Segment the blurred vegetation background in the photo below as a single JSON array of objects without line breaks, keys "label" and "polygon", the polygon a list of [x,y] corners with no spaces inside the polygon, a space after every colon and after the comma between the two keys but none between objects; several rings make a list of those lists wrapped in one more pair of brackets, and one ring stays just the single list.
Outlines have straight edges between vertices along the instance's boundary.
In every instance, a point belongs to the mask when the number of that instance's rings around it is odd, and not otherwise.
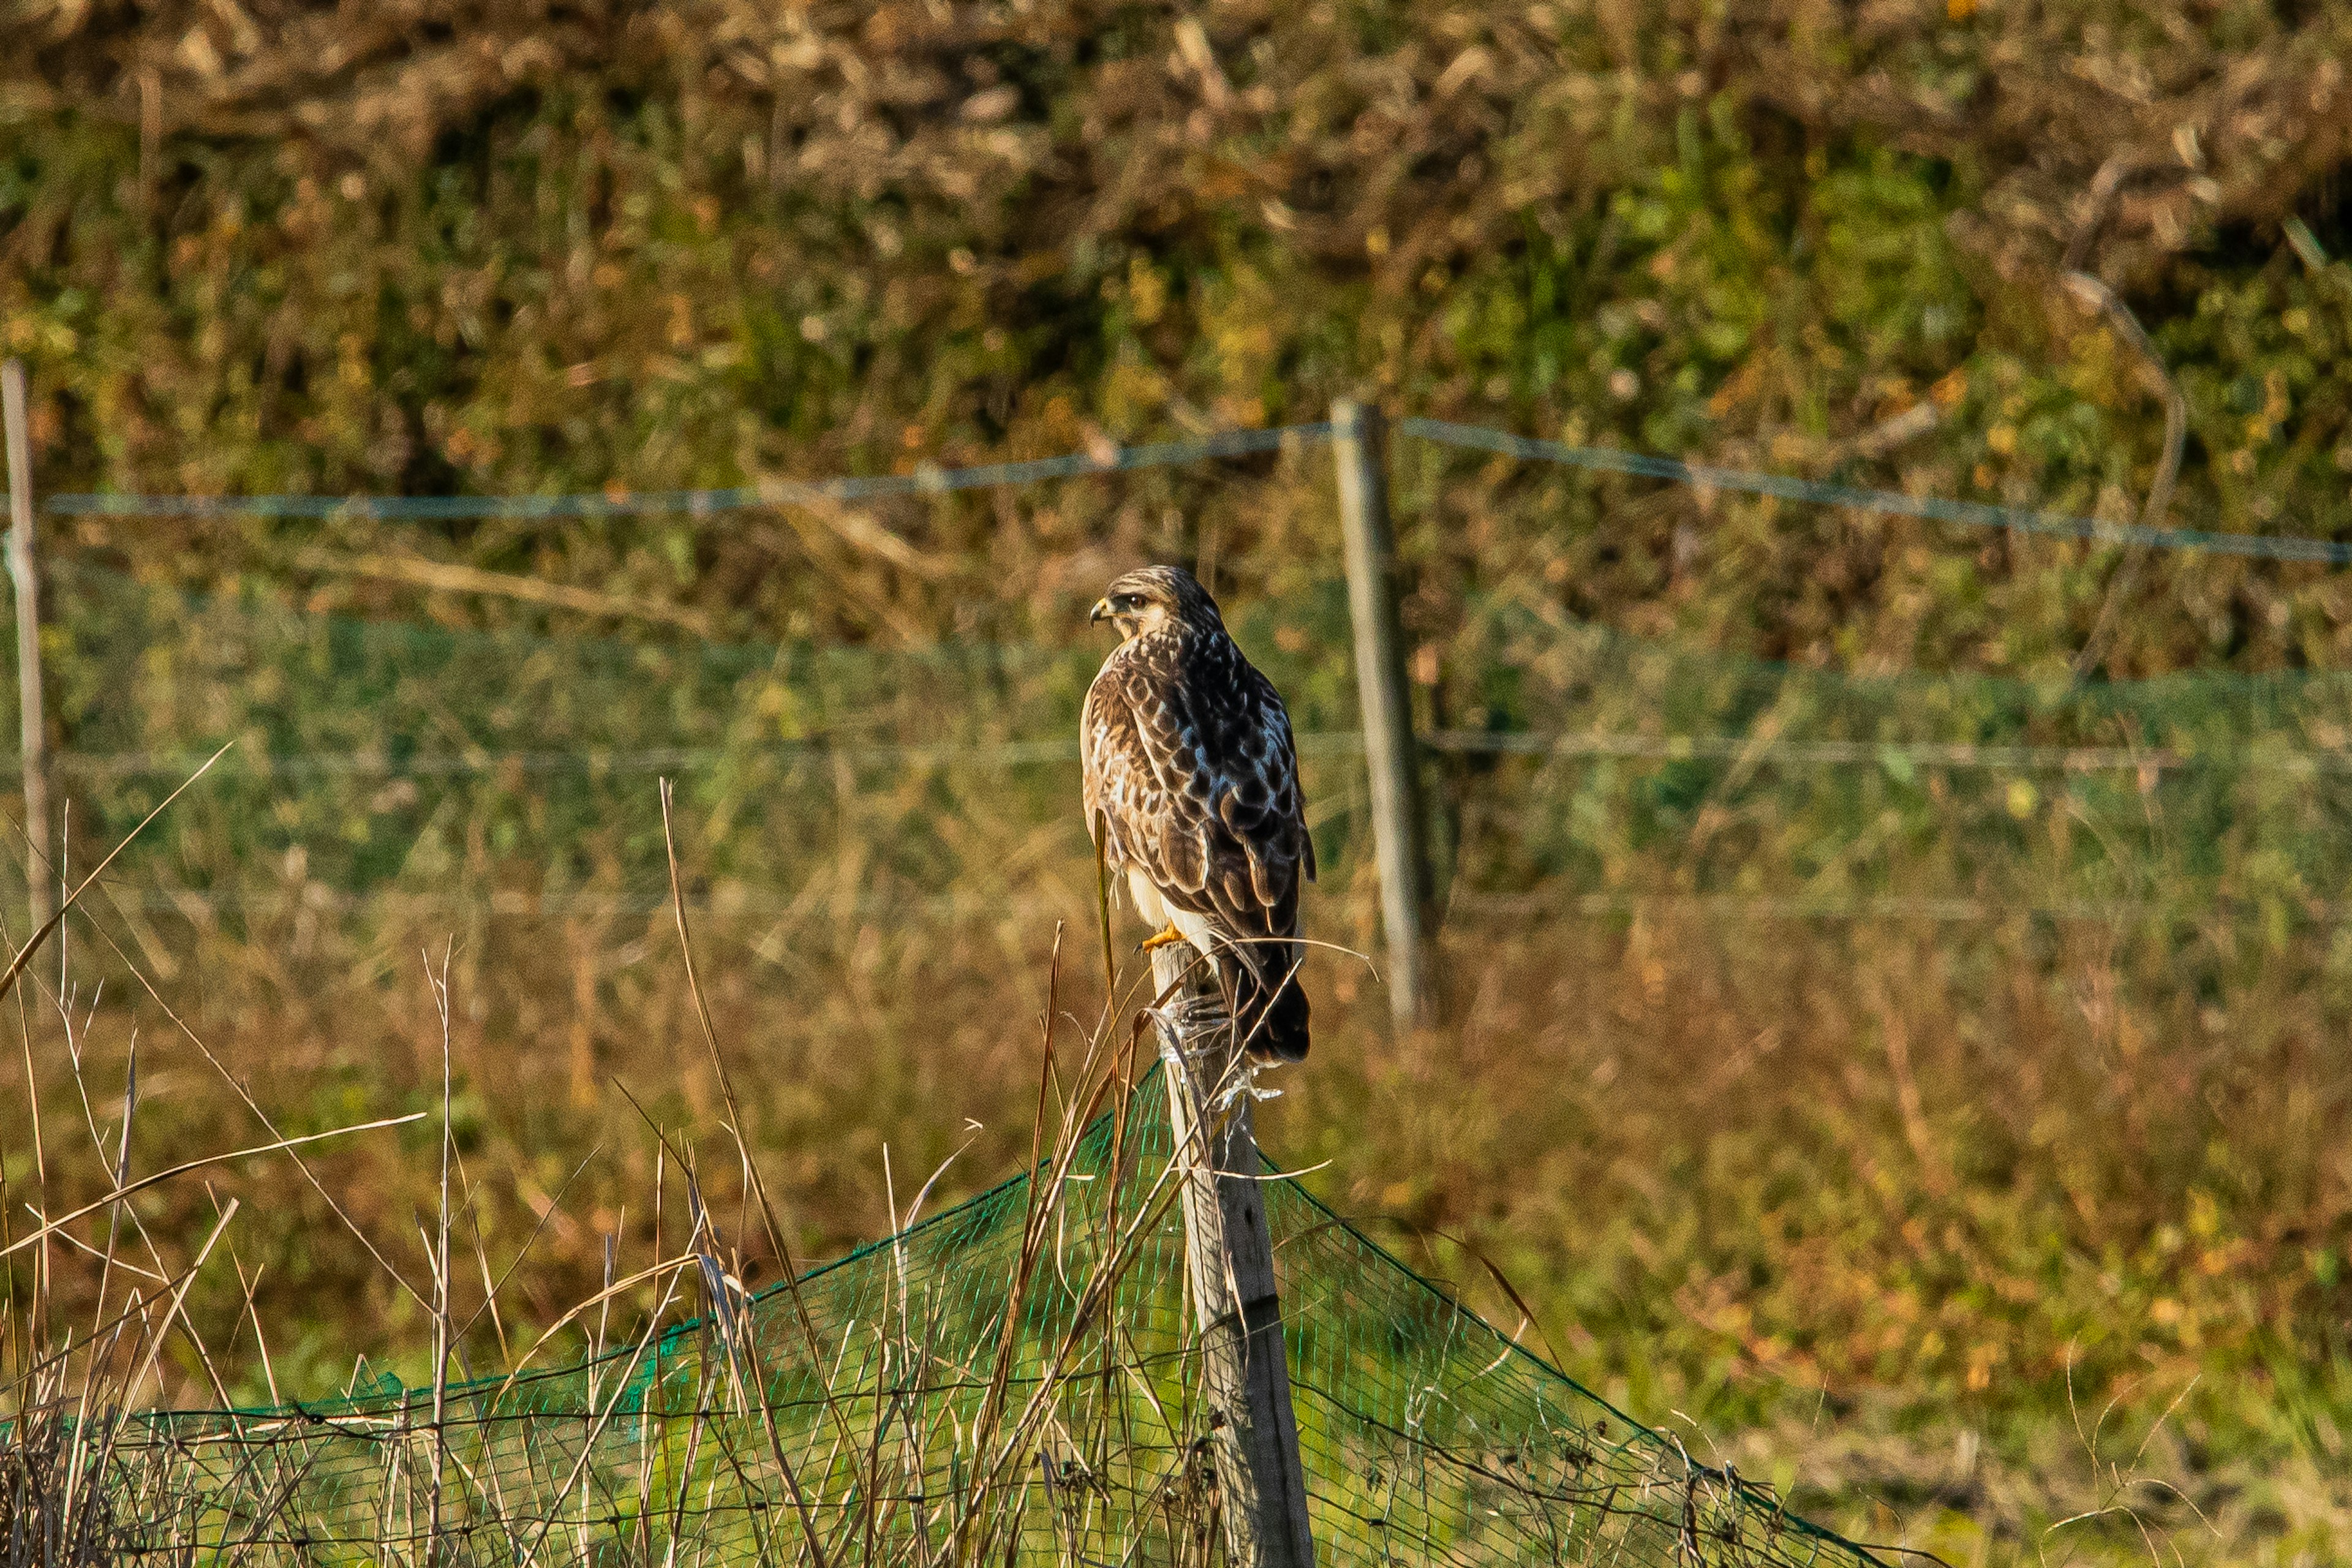
[{"label": "blurred vegetation background", "polygon": [[[47,489],[447,493],[668,489],[907,467],[1320,416],[1332,394],[1370,386],[1401,410],[1769,468],[2133,516],[2156,460],[2160,410],[2115,334],[2057,283],[2067,264],[2108,280],[2145,322],[2191,415],[2177,515],[2219,530],[2334,534],[2347,528],[2352,27],[2341,5],[1642,4],[108,4],[14,0],[0,99],[0,310],[39,387],[39,462]],[[1415,510],[1430,618],[1462,582],[1525,572],[1538,550],[1577,614],[1812,664],[2032,669],[2073,654],[2095,616],[2111,562],[2079,546],[1946,538],[1906,525],[1666,495],[1628,515],[1529,499],[1498,474]],[[709,606],[747,631],[909,638],[1062,626],[1098,574],[1096,552],[1181,550],[1206,520],[1129,505],[1108,516],[997,498],[881,519],[910,552],[860,551],[856,530],[637,524],[451,529],[434,544],[472,561]],[[2137,576],[2116,670],[2339,663],[2348,609],[2334,573],[2162,561]],[[1223,569],[1255,588],[1315,555],[1264,518],[1221,533]],[[181,542],[196,572],[267,568],[269,534],[208,533]],[[89,525],[139,557],[170,535]]]},{"label": "blurred vegetation background", "polygon": [[[0,348],[28,362],[43,492],[509,494],[669,489],[1024,458],[1321,416],[1330,399],[1782,473],[2137,521],[2158,468],[2168,389],[2189,415],[2173,524],[2352,539],[2352,9],[2324,4],[1728,3],[686,4],[9,0],[0,16]],[[1397,446],[1394,487],[1423,721],[1447,731],[1572,731],[2184,748],[2216,763],[2286,753],[2321,763],[2199,779],[1865,770],[1832,787],[1744,755],[1440,763],[1450,868],[1446,1027],[1393,1041],[1360,970],[1318,975],[1318,1049],[1268,1118],[1272,1146],[1508,1324],[1498,1264],[1569,1370],[1856,1531],[1977,1560],[2321,1561],[2348,1550],[2352,1204],[2339,784],[2352,588],[2338,569],[2002,535]],[[1030,489],[726,516],[379,523],[81,517],[47,523],[58,738],[69,755],[247,742],[214,794],[114,894],[26,1028],[58,1192],[103,1190],[102,1161],[58,1164],[88,1081],[115,1084],[143,1027],[142,1163],[236,1142],[251,1122],[159,1008],[168,1004],[289,1124],[437,1104],[440,1029],[417,952],[457,938],[455,1032],[479,1237],[545,1321],[595,1285],[604,1236],[641,1228],[650,1150],[612,1079],[707,1134],[710,1095],[675,1047],[689,1018],[659,900],[650,772],[554,783],[527,757],[571,747],[700,748],[685,826],[723,1026],[760,1074],[752,1128],[814,1251],[884,1229],[883,1143],[907,1188],[984,1123],[942,1187],[971,1190],[1023,1158],[1054,919],[1087,951],[1091,889],[1056,806],[1070,780],[771,752],[784,745],[1058,740],[1093,648],[1083,612],[1112,571],[1148,556],[1199,562],[1308,724],[1344,730],[1349,689],[1328,458],[1306,452]],[[266,1171],[221,1179],[278,1194],[241,1243],[285,1382],[340,1385],[352,1354],[421,1356],[422,1316],[313,1198]],[[1370,942],[1349,765],[1319,759],[1320,935]],[[423,1145],[321,1157],[389,1252],[429,1187]],[[434,587],[420,561],[596,591],[611,617]],[[80,831],[128,824],[146,785],[67,770]],[[2065,278],[2097,278],[2145,329],[2160,373]],[[211,1199],[158,1194],[157,1235],[202,1233]],[[270,756],[384,752],[326,785]],[[32,1175],[32,1139],[11,1105],[6,1180]],[[244,1299],[220,1289],[200,1307],[232,1337]]]}]

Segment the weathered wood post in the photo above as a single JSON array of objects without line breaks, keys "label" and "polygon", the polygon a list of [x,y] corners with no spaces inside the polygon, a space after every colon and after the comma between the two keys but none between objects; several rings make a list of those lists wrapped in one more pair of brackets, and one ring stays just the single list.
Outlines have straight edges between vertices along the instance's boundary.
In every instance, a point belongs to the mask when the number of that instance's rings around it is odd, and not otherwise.
[{"label": "weathered wood post", "polygon": [[1431,987],[1422,910],[1429,881],[1418,785],[1418,768],[1398,605],[1398,573],[1387,500],[1383,426],[1378,408],[1344,398],[1333,403],[1331,419],[1370,792],[1392,1016],[1400,1030],[1428,1022]]},{"label": "weathered wood post", "polygon": [[0,417],[4,417],[11,522],[6,549],[7,563],[14,581],[20,704],[21,761],[31,928],[37,931],[55,911],[53,846],[49,834],[46,738],[38,630],[37,591],[34,552],[34,506],[25,371],[21,362],[12,358],[0,366]]},{"label": "weathered wood post", "polygon": [[1182,1167],[1181,1202],[1187,1241],[1188,1274],[1201,1352],[1202,1387],[1229,1563],[1236,1568],[1313,1568],[1314,1552],[1252,1112],[1253,1100],[1240,1074],[1236,1036],[1213,983],[1182,982],[1205,971],[1188,943],[1155,950],[1152,974],[1159,993],[1180,987],[1158,1017],[1158,1033],[1168,1086],[1173,1145]]}]

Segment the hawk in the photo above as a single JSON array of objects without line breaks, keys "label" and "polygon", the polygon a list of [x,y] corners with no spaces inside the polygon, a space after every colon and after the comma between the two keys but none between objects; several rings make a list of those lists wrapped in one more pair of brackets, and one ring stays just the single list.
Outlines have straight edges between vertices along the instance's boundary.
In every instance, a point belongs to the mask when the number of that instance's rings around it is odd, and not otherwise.
[{"label": "hawk", "polygon": [[1182,568],[1155,565],[1120,576],[1092,608],[1090,621],[1110,620],[1122,637],[1088,689],[1081,735],[1086,816],[1112,876],[1123,875],[1139,911],[1160,931],[1146,947],[1186,941],[1213,966],[1247,1048],[1255,1056],[1297,1061],[1307,1052],[1309,1008],[1297,980],[1299,889],[1316,875],[1288,717],[1276,689],[1235,647],[1209,593]]}]

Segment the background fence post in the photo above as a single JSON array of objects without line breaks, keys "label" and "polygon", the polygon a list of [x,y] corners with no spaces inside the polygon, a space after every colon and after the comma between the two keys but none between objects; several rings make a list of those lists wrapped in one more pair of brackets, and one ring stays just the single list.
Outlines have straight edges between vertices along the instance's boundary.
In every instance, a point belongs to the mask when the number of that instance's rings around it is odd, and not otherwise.
[{"label": "background fence post", "polygon": [[14,580],[20,703],[22,790],[28,852],[26,860],[31,929],[37,931],[55,912],[53,845],[49,835],[46,743],[34,549],[34,506],[25,371],[21,362],[12,358],[0,366],[0,413],[5,413],[5,437],[12,522],[5,547],[8,567]]},{"label": "background fence post", "polygon": [[1331,419],[1357,668],[1392,1014],[1398,1028],[1410,1028],[1428,1022],[1431,987],[1422,909],[1429,883],[1410,700],[1398,606],[1399,593],[1393,537],[1387,504],[1383,426],[1378,408],[1343,398],[1333,403]]},{"label": "background fence post", "polygon": [[1199,968],[1195,950],[1180,942],[1152,953],[1155,989],[1171,999],[1156,1016],[1169,1092],[1173,1148],[1180,1163],[1189,1279],[1202,1354],[1202,1379],[1229,1562],[1237,1568],[1313,1568],[1314,1552],[1252,1111],[1253,1098],[1239,1079],[1234,1031],[1216,993],[1185,978]]}]

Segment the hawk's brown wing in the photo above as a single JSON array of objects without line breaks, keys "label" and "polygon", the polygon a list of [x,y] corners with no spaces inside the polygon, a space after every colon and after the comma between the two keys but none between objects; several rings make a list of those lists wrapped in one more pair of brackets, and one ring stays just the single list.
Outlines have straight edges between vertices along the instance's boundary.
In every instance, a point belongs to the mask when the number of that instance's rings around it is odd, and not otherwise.
[{"label": "hawk's brown wing", "polygon": [[1206,916],[1260,973],[1276,981],[1296,960],[1288,939],[1297,935],[1299,884],[1315,874],[1288,719],[1270,683],[1221,637],[1183,643],[1140,638],[1115,653],[1089,689],[1084,718],[1085,797],[1090,832],[1100,816],[1108,830],[1108,857],[1114,865],[1138,867],[1175,907]]}]

